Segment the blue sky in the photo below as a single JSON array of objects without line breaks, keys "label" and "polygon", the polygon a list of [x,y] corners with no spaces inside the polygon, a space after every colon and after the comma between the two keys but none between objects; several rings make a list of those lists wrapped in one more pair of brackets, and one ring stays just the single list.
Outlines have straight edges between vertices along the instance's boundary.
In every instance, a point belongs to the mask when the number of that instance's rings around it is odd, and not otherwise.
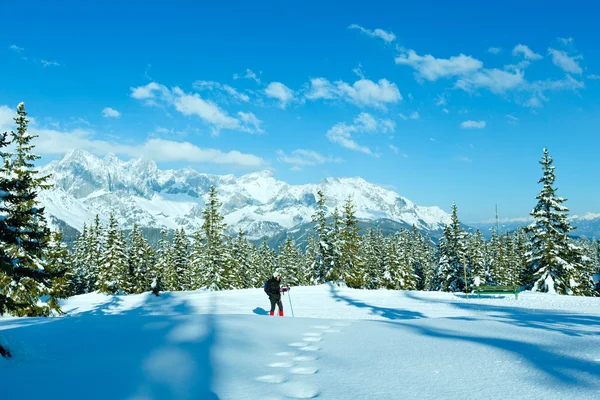
[{"label": "blue sky", "polygon": [[256,170],[271,169],[276,178],[295,184],[316,182],[325,177],[357,176],[392,189],[420,205],[437,205],[448,211],[455,200],[464,222],[492,218],[497,203],[501,217],[523,217],[534,207],[541,170],[538,162],[546,146],[556,161],[558,193],[567,198],[572,213],[599,212],[597,199],[600,195],[596,158],[600,120],[600,53],[598,48],[597,7],[593,3],[572,1],[560,7],[508,0],[493,6],[477,2],[367,2],[222,2],[210,5],[177,1],[162,3],[104,1],[94,6],[80,2],[30,2],[24,10],[14,1],[3,6],[3,34],[0,40],[0,128],[8,130],[14,108],[23,100],[33,120],[32,129],[39,136],[36,149],[46,162],[61,156],[68,148],[79,147],[101,156],[112,151],[123,159],[144,155],[155,160],[161,169],[191,166],[202,172],[240,175]]}]

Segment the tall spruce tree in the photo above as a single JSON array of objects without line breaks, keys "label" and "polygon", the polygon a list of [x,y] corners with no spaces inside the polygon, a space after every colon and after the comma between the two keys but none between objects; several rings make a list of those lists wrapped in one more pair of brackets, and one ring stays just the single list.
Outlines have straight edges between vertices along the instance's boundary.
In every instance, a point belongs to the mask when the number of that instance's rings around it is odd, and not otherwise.
[{"label": "tall spruce tree", "polygon": [[530,214],[536,221],[526,228],[532,234],[532,249],[526,281],[528,288],[534,291],[547,292],[555,292],[559,294],[583,294],[582,286],[579,281],[583,268],[579,259],[579,250],[572,247],[569,240],[568,234],[574,229],[567,220],[568,208],[562,205],[567,199],[556,196],[555,179],[555,171],[554,162],[547,149],[544,149],[541,161],[543,176],[538,182],[543,184],[543,188],[536,198],[538,202]]},{"label": "tall spruce tree", "polygon": [[336,268],[339,272],[337,279],[341,279],[350,287],[358,288],[363,284],[362,279],[364,274],[362,261],[360,257],[360,240],[358,222],[355,213],[354,204],[350,195],[344,204],[341,225],[341,231],[338,236],[339,260],[336,265]]},{"label": "tall spruce tree", "polygon": [[[48,182],[49,176],[39,176],[33,162],[41,157],[31,152],[35,146],[30,142],[36,137],[27,131],[29,121],[24,104],[20,103],[17,108],[17,115],[14,119],[17,127],[16,131],[11,131],[12,143],[14,147],[14,153],[2,152],[3,163],[0,173],[0,258],[0,314],[6,312],[19,316],[47,316],[53,311],[59,311],[57,304],[45,304],[39,298],[50,290],[55,275],[46,269],[46,254],[51,232],[45,223],[44,208],[38,206],[37,196],[40,190],[48,189],[52,186]],[[8,144],[5,133],[0,139],[0,148],[4,148]]]},{"label": "tall spruce tree", "polygon": [[173,253],[174,257],[173,262],[174,272],[174,280],[172,283],[175,290],[183,291],[192,289],[192,276],[191,269],[189,265],[189,250],[190,242],[186,235],[185,231],[182,227],[181,229],[176,230],[173,241]]},{"label": "tall spruce tree", "polygon": [[203,238],[205,242],[204,263],[204,269],[202,286],[210,288],[212,290],[219,290],[232,288],[234,278],[232,269],[230,269],[229,258],[225,248],[223,239],[226,226],[224,222],[224,218],[220,213],[221,202],[219,201],[217,192],[215,187],[211,185],[205,207],[202,213],[204,220],[202,227],[203,234]]},{"label": "tall spruce tree", "polygon": [[468,261],[471,271],[474,286],[480,286],[487,285],[489,279],[486,258],[487,249],[486,248],[486,241],[478,227],[475,234],[470,236],[468,242]]},{"label": "tall spruce tree", "polygon": [[130,234],[130,244],[128,254],[128,258],[130,278],[130,293],[141,293],[151,290],[150,286],[154,277],[149,276],[153,262],[153,252],[151,247],[141,231],[135,223]]},{"label": "tall spruce tree", "polygon": [[168,281],[170,274],[174,271],[173,264],[173,258],[172,245],[169,239],[169,235],[165,229],[161,229],[160,238],[157,244],[157,250],[152,269],[151,270],[151,274],[152,282],[156,282],[154,290],[156,292],[169,291],[173,290]]},{"label": "tall spruce tree", "polygon": [[283,283],[293,286],[298,286],[300,281],[298,277],[300,271],[301,261],[302,261],[301,254],[294,240],[289,236],[287,236],[285,242],[280,247],[279,253],[277,257],[277,270],[281,274]]},{"label": "tall spruce tree", "polygon": [[52,232],[50,241],[48,246],[47,257],[46,270],[56,276],[51,287],[45,292],[49,297],[48,304],[61,315],[62,313],[59,304],[59,299],[65,299],[75,294],[75,287],[76,281],[73,269],[72,259],[67,246],[62,240],[62,234],[59,232]]},{"label": "tall spruce tree", "polygon": [[118,222],[112,213],[109,218],[109,225],[106,234],[106,241],[104,251],[101,257],[100,263],[97,269],[98,271],[96,285],[99,292],[109,294],[118,294],[128,293],[130,286],[129,276],[130,277],[126,251],[126,243],[123,231],[119,227]]},{"label": "tall spruce tree", "polygon": [[453,203],[452,207],[451,224],[445,228],[443,237],[440,242],[439,252],[440,258],[438,270],[436,274],[436,289],[438,290],[455,292],[464,290],[466,284],[464,277],[466,268],[467,281],[470,279],[470,272],[465,264],[468,256],[466,249],[467,237],[467,233],[461,228],[456,203]]},{"label": "tall spruce tree", "polygon": [[315,264],[316,271],[315,274],[317,283],[323,283],[333,274],[332,270],[334,267],[333,252],[333,248],[330,235],[330,230],[327,221],[327,208],[324,194],[320,189],[317,193],[317,197],[316,210],[312,217],[316,234],[318,249],[317,258]]}]

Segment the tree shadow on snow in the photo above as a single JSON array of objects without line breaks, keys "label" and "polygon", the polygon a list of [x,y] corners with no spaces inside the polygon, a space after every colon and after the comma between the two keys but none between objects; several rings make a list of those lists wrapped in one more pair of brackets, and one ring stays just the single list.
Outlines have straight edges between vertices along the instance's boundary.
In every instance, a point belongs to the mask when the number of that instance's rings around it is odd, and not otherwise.
[{"label": "tree shadow on snow", "polygon": [[[201,399],[214,400],[219,398],[212,389],[216,373],[211,352],[219,336],[215,318],[212,312],[198,316],[195,310],[184,299],[168,293],[161,293],[160,297],[149,295],[143,303],[116,313],[123,299],[117,296],[91,310],[72,317],[51,318],[54,323],[29,325],[3,331],[14,345],[13,361],[0,364],[0,375],[12,384],[4,386],[2,400],[29,398],[92,399]],[[31,376],[36,376],[36,385],[31,385]]]},{"label": "tree shadow on snow", "polygon": [[491,320],[519,327],[538,329],[561,333],[570,336],[600,336],[600,317],[596,316],[549,310],[534,309],[484,304],[475,301],[470,303],[469,300],[448,302],[447,301],[429,298],[425,299],[421,298],[410,292],[405,292],[405,296],[424,303],[432,303],[445,304],[465,311],[482,313]]},{"label": "tree shadow on snow", "polygon": [[[462,332],[455,332],[412,324],[410,325],[398,322],[380,321],[404,329],[411,330],[418,334],[451,341],[455,343],[459,341],[486,346],[501,350],[523,359],[537,369],[557,381],[562,385],[581,386],[590,388],[597,387],[600,375],[600,364],[583,359],[559,353],[552,350],[547,346],[509,339],[466,335]],[[491,362],[491,360],[481,360]]]},{"label": "tree shadow on snow", "polygon": [[383,307],[371,305],[364,302],[355,300],[351,298],[341,295],[338,288],[329,282],[329,287],[331,295],[338,302],[344,302],[352,306],[359,308],[364,308],[369,310],[371,314],[380,316],[387,319],[393,320],[426,318],[424,315],[418,312],[394,308]]}]

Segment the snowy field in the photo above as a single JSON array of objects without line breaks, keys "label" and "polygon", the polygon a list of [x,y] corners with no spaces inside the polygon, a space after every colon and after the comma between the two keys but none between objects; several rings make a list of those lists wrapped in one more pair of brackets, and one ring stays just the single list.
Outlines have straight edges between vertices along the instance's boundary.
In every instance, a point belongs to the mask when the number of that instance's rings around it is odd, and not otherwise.
[{"label": "snowy field", "polygon": [[148,294],[125,296],[82,295],[69,299],[62,305],[67,314],[57,318],[0,318],[0,340],[15,356],[9,360],[0,358],[1,399],[127,399],[136,400],[179,399],[286,399],[290,398],[349,399],[438,399],[461,398],[510,399],[599,399],[600,387],[600,299],[524,293],[516,301],[513,295],[469,299],[448,293],[350,290],[326,285],[292,289],[291,296],[295,317],[291,315],[288,295],[283,298],[286,317],[267,316],[268,300],[262,290],[163,293],[159,298]]}]

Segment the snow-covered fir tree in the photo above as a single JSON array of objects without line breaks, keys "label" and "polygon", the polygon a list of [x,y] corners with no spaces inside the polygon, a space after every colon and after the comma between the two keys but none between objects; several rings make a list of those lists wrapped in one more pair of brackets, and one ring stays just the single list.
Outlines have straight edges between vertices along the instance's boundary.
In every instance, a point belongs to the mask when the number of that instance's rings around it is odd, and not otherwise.
[{"label": "snow-covered fir tree", "polygon": [[488,249],[489,260],[488,261],[488,266],[489,274],[488,279],[489,283],[496,285],[506,285],[508,280],[508,272],[507,268],[509,263],[507,256],[504,238],[492,227],[491,232],[492,232],[490,242]]},{"label": "snow-covered fir tree", "polygon": [[478,228],[474,234],[469,236],[467,248],[467,257],[474,286],[480,286],[487,285],[489,280],[488,265],[486,261],[487,248],[485,239],[481,231]]},{"label": "snow-covered fir tree", "polygon": [[543,176],[538,182],[543,184],[540,194],[536,198],[538,202],[530,214],[536,221],[526,228],[532,235],[532,250],[526,277],[526,283],[528,288],[534,291],[547,292],[563,294],[583,294],[586,290],[578,283],[583,267],[580,263],[580,254],[578,249],[571,245],[568,234],[574,229],[567,220],[568,208],[562,205],[567,199],[556,196],[555,179],[555,171],[554,162],[547,149],[544,149],[541,161]]},{"label": "snow-covered fir tree", "polygon": [[154,259],[153,265],[151,269],[150,276],[152,278],[152,282],[157,282],[154,291],[159,292],[168,290],[172,290],[169,286],[167,280],[170,272],[174,270],[173,265],[173,256],[172,245],[169,240],[167,231],[165,229],[161,229],[160,238],[157,244],[156,256]]},{"label": "snow-covered fir tree", "polygon": [[[468,255],[466,250],[467,238],[467,233],[461,228],[456,203],[453,203],[452,207],[451,224],[446,226],[439,248],[439,265],[435,279],[435,286],[436,290],[449,291],[464,291],[466,282],[468,283],[470,272],[465,264]],[[464,281],[466,267],[467,282]]]},{"label": "snow-covered fir tree", "polygon": [[82,294],[87,292],[89,287],[88,281],[91,274],[91,272],[87,270],[87,262],[88,228],[86,223],[84,223],[81,234],[77,234],[75,240],[73,252],[71,255],[71,262],[73,274],[73,289],[75,294]]},{"label": "snow-covered fir tree", "polygon": [[279,252],[277,256],[277,271],[281,274],[283,283],[292,286],[299,286],[299,278],[298,278],[302,261],[302,256],[294,240],[290,236],[286,237],[285,242],[280,245]]},{"label": "snow-covered fir tree", "polygon": [[224,218],[220,213],[221,204],[215,187],[211,185],[205,207],[202,213],[204,220],[202,227],[203,239],[205,241],[204,254],[204,265],[201,286],[216,290],[229,289],[233,287],[235,277],[233,272],[230,267],[229,259],[223,239],[226,226],[224,222]]},{"label": "snow-covered fir tree", "polygon": [[[275,251],[268,246],[267,239],[264,237],[262,242],[258,249],[258,273],[260,277],[261,287],[263,282],[270,278],[277,268],[277,263]],[[287,277],[282,276],[282,279],[287,279]]]},{"label": "snow-covered fir tree", "polygon": [[129,272],[129,268],[126,251],[126,243],[123,232],[120,228],[115,216],[112,213],[109,218],[109,224],[106,233],[104,252],[101,256],[99,265],[97,269],[97,276],[96,285],[99,292],[109,294],[126,293],[130,290]]},{"label": "snow-covered fir tree", "polygon": [[317,265],[319,258],[319,247],[316,236],[312,234],[308,234],[307,243],[304,253],[304,257],[300,280],[304,282],[308,285],[315,285],[319,283],[318,273],[318,269]]},{"label": "snow-covered fir tree", "polygon": [[62,234],[59,232],[52,232],[48,247],[45,270],[56,276],[53,282],[51,288],[47,289],[45,294],[49,295],[48,304],[61,315],[59,303],[59,299],[65,299],[75,294],[75,287],[76,281],[73,269],[72,258],[66,245],[62,240]]},{"label": "snow-covered fir tree", "polygon": [[362,261],[360,257],[360,242],[359,229],[357,225],[358,222],[355,213],[354,205],[351,197],[349,196],[344,205],[341,224],[341,231],[336,242],[339,250],[339,258],[335,268],[338,272],[336,279],[344,281],[348,286],[356,288],[362,286],[362,279],[364,274]]},{"label": "snow-covered fir tree", "polygon": [[252,247],[241,228],[240,229],[237,236],[228,241],[228,252],[231,256],[230,258],[231,268],[236,277],[237,287],[242,288],[250,288],[257,287],[258,281],[257,277],[258,271],[254,269],[255,263],[255,255],[253,254]]},{"label": "snow-covered fir tree", "polygon": [[173,242],[173,263],[174,273],[171,284],[174,290],[184,291],[185,290],[191,290],[193,286],[191,277],[192,279],[191,269],[189,265],[189,252],[190,242],[186,235],[185,230],[182,228],[175,231]]},{"label": "snow-covered fir tree", "polygon": [[312,221],[314,224],[315,234],[317,239],[318,251],[315,266],[316,270],[315,275],[317,283],[324,283],[328,277],[332,275],[332,270],[334,266],[333,253],[333,247],[330,236],[330,229],[327,223],[327,208],[325,200],[325,195],[320,189],[317,193],[316,210],[312,217]]},{"label": "snow-covered fir tree", "polygon": [[130,278],[131,285],[130,289],[130,293],[142,293],[151,289],[150,285],[154,277],[150,276],[151,270],[153,263],[153,250],[136,224],[134,224],[130,236],[130,242],[128,254],[128,258]]},{"label": "snow-covered fir tree", "polygon": [[362,279],[364,288],[371,289],[377,289],[379,286],[379,280],[383,272],[384,250],[384,238],[381,230],[379,227],[376,232],[373,228],[369,228],[366,233],[361,239],[361,250],[360,255],[364,262],[363,275]]},{"label": "snow-covered fir tree", "polygon": [[[31,152],[35,146],[31,142],[36,136],[27,131],[29,121],[24,104],[20,103],[17,108],[17,115],[14,119],[17,127],[16,131],[11,131],[11,143],[14,147],[14,153],[2,152],[3,163],[0,173],[0,209],[1,223],[0,262],[0,313],[7,312],[19,316],[45,316],[58,309],[57,304],[48,304],[40,301],[40,297],[50,289],[54,277],[46,268],[45,258],[50,237],[50,231],[46,224],[44,209],[39,206],[37,196],[40,190],[49,189],[48,176],[39,176],[33,162],[41,157]],[[8,143],[6,134],[0,138],[0,147],[5,148]]]}]

